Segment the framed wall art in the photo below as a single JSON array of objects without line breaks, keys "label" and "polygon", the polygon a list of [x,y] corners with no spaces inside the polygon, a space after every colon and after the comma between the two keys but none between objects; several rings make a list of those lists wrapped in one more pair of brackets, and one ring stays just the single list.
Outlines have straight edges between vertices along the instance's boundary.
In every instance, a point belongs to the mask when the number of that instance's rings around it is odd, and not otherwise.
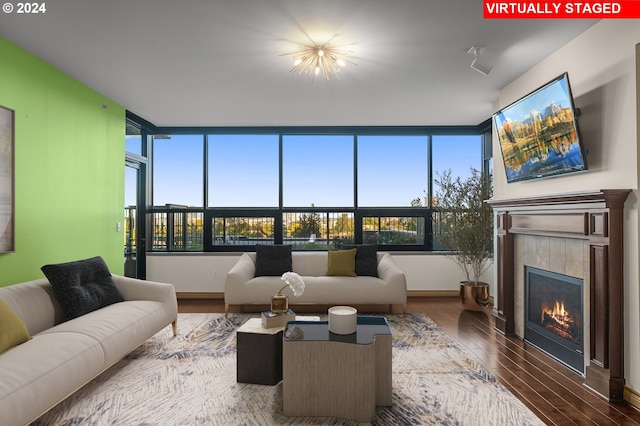
[{"label": "framed wall art", "polygon": [[14,147],[14,111],[10,109],[0,106],[0,253],[6,253],[15,251],[15,220],[14,216],[15,212],[14,195]]}]

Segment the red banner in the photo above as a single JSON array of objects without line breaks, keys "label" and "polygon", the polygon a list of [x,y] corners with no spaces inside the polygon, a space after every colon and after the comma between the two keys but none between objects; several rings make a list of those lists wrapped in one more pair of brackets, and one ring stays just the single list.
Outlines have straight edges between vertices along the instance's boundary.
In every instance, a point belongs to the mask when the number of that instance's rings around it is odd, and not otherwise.
[{"label": "red banner", "polygon": [[484,0],[484,19],[617,19],[640,18],[640,0],[613,1],[609,2],[605,1],[538,1],[498,1]]}]

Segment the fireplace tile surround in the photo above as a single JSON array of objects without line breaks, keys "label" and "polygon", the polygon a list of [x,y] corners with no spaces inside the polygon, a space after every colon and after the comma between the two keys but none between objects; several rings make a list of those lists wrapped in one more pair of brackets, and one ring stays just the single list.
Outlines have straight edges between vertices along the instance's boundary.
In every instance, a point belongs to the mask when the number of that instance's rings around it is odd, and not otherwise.
[{"label": "fireplace tile surround", "polygon": [[608,189],[586,192],[488,201],[496,211],[497,245],[496,267],[497,271],[496,305],[493,313],[497,330],[508,335],[524,336],[524,275],[525,265],[584,279],[584,321],[585,385],[612,401],[622,401],[624,388],[623,307],[623,224],[624,204],[630,191],[625,189]]},{"label": "fireplace tile surround", "polygon": [[585,314],[583,318],[583,332],[585,367],[589,358],[590,327],[589,316],[590,297],[589,292],[589,245],[587,241],[576,239],[529,235],[514,235],[514,334],[523,339],[525,335],[525,267],[532,267],[573,277],[583,279],[583,310]]}]

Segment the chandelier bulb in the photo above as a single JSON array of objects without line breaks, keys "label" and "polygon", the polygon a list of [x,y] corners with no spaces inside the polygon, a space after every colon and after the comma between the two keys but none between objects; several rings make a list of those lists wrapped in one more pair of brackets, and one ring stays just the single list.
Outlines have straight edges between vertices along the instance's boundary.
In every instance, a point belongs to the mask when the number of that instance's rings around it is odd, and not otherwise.
[{"label": "chandelier bulb", "polygon": [[294,61],[293,68],[289,71],[304,74],[309,74],[313,76],[322,75],[328,80],[333,73],[338,79],[338,73],[341,68],[345,67],[347,63],[354,64],[345,58],[352,52],[339,49],[327,44],[323,45],[318,45],[314,43],[310,46],[302,46],[302,51],[290,54],[294,55]]}]

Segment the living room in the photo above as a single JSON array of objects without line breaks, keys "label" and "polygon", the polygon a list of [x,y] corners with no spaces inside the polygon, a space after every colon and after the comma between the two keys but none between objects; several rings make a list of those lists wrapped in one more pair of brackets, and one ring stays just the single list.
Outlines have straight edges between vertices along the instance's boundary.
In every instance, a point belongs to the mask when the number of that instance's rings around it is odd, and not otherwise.
[{"label": "living room", "polygon": [[[116,224],[123,222],[122,209],[124,197],[124,136],[126,109],[147,118],[135,105],[123,105],[96,90],[91,81],[79,82],[73,72],[63,73],[19,43],[11,42],[13,35],[5,15],[1,19],[0,104],[16,111],[15,204],[15,252],[0,255],[0,285],[5,286],[42,277],[40,269],[43,265],[102,255],[113,273],[122,273],[122,232],[116,231]],[[485,99],[487,114],[482,118],[489,119],[492,113],[516,100],[563,72],[569,72],[575,102],[581,110],[580,127],[588,148],[589,171],[580,174],[514,184],[507,183],[497,138],[493,138],[494,199],[502,200],[611,189],[631,189],[624,206],[623,302],[620,307],[624,315],[624,399],[638,407],[640,398],[640,361],[635,354],[640,353],[640,272],[638,260],[640,232],[637,202],[638,174],[638,38],[640,23],[632,20],[601,20],[498,89],[494,97]],[[224,293],[224,278],[239,255],[199,256],[164,253],[147,256],[146,276],[151,280],[174,283],[179,293]],[[393,258],[406,273],[409,296],[454,295],[463,277],[455,266],[442,256],[403,252]],[[290,63],[277,55],[285,52],[273,52],[268,61],[285,60],[284,75],[310,91],[308,102],[312,103],[320,88],[337,91],[325,83],[313,85],[287,73]],[[361,125],[367,114],[356,113],[352,116],[332,112],[326,114],[336,119],[314,125]],[[497,297],[497,270],[495,266],[482,277],[490,283],[492,296]],[[388,126],[429,124],[399,119],[376,120]],[[107,57],[97,57],[105,69],[127,65],[111,63]],[[31,17],[30,27],[48,16]],[[473,57],[462,51],[462,57],[470,63]],[[286,125],[291,123],[278,122],[255,125]],[[348,83],[346,71],[339,83]],[[522,55],[526,55],[527,46],[521,46]],[[483,78],[466,64],[465,68]],[[357,69],[348,77],[357,78]],[[491,73],[501,72],[495,66]]]}]

